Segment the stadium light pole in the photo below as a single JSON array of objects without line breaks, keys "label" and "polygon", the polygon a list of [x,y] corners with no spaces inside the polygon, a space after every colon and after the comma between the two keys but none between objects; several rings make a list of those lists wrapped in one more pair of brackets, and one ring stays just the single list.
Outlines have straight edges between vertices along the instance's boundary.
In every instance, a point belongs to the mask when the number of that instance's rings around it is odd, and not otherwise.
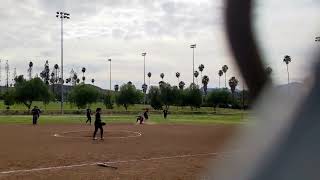
[{"label": "stadium light pole", "polygon": [[190,45],[190,48],[194,49],[193,50],[193,70],[192,74],[193,80],[193,85],[194,83],[194,71],[195,73],[194,68],[194,61],[195,57],[194,52],[195,52],[196,44],[192,44],[194,45]]},{"label": "stadium light pole", "polygon": [[146,85],[145,78],[146,80],[145,66],[145,61],[147,53],[145,51],[144,53],[142,53],[143,58],[144,56],[144,85],[143,83],[142,87],[144,94],[144,105],[146,102],[146,90],[144,89]]},{"label": "stadium light pole", "polygon": [[61,24],[61,82],[60,80],[61,86],[61,112],[62,116],[64,114],[63,109],[64,96],[63,91],[63,86],[64,82],[63,75],[63,20],[66,19],[70,19],[70,15],[69,13],[58,11],[60,12],[56,12],[56,18],[60,18]]},{"label": "stadium light pole", "polygon": [[147,54],[148,53],[142,53],[142,55],[144,58],[144,85],[145,83],[145,58]]},{"label": "stadium light pole", "polygon": [[112,81],[111,77],[112,73],[111,75],[111,61],[113,60],[109,59],[108,58],[108,62],[110,62],[109,68],[110,74],[109,81],[110,79],[110,87],[109,88],[111,93],[111,79]]}]

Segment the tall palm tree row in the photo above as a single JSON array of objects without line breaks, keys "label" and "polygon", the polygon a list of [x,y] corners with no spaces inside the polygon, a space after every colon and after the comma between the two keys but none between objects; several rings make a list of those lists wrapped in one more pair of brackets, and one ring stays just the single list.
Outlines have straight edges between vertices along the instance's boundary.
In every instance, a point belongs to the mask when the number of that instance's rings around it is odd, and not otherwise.
[{"label": "tall palm tree row", "polygon": [[229,85],[232,93],[233,99],[234,97],[234,93],[237,86],[239,82],[235,77],[233,77],[229,80]]},{"label": "tall palm tree row", "polygon": [[196,78],[197,84],[198,86],[198,80],[199,72],[197,71],[194,72],[194,77]]},{"label": "tall palm tree row", "polygon": [[81,71],[82,71],[83,75],[82,80],[84,84],[85,82],[85,75],[84,75],[86,71],[86,68],[84,66]]},{"label": "tall palm tree row", "polygon": [[149,87],[150,85],[150,79],[152,75],[151,71],[150,73],[149,71],[147,75],[149,79]]},{"label": "tall palm tree row", "polygon": [[178,72],[176,72],[176,76],[178,80],[178,84],[180,82],[180,78],[179,80],[181,74]]},{"label": "tall palm tree row", "polygon": [[225,77],[225,88],[227,88],[226,79],[226,74],[228,70],[228,66],[226,65],[225,64],[222,68],[223,73],[224,71]]},{"label": "tall palm tree row", "polygon": [[287,68],[288,81],[288,85],[290,81],[289,76],[289,67],[288,66],[291,61],[291,57],[288,55],[286,55],[283,60],[284,63],[285,61]]},{"label": "tall palm tree row", "polygon": [[203,64],[200,64],[198,68],[201,74],[201,80],[202,78],[202,73],[205,67]]},{"label": "tall palm tree row", "polygon": [[180,81],[179,84],[179,89],[182,90],[184,89],[185,83],[182,81]]},{"label": "tall palm tree row", "polygon": [[203,88],[205,95],[206,97],[207,95],[207,87],[209,82],[209,78],[206,74],[205,76],[203,76],[202,80]]},{"label": "tall palm tree row", "polygon": [[160,76],[163,82],[163,80],[165,75],[163,74],[165,73],[161,73]]},{"label": "tall palm tree row", "polygon": [[33,78],[32,77],[32,71],[33,65],[34,65],[32,61],[30,61],[28,67],[29,65],[28,71],[29,79]]},{"label": "tall palm tree row", "polygon": [[223,71],[221,70],[220,69],[218,73],[219,77],[219,89],[221,87],[220,85],[220,81],[222,74],[223,76]]}]

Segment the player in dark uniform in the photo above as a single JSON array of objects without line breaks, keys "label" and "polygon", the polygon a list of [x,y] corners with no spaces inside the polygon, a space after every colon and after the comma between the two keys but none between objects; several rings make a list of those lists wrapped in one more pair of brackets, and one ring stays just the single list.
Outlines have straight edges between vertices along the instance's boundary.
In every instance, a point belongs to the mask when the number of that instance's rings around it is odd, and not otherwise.
[{"label": "player in dark uniform", "polygon": [[91,126],[91,113],[92,113],[90,108],[89,107],[86,111],[87,120],[86,123],[88,123],[89,122]]},{"label": "player in dark uniform", "polygon": [[165,109],[163,111],[164,119],[167,119],[168,111],[169,110]]},{"label": "player in dark uniform", "polygon": [[98,139],[96,138],[96,134],[99,128],[100,130],[100,137],[102,141],[103,139],[103,127],[105,124],[105,123],[101,121],[101,108],[98,108],[97,107],[95,116],[95,120],[94,124],[95,128],[93,136],[93,140],[94,140]]},{"label": "player in dark uniform", "polygon": [[146,109],[143,114],[145,123],[149,118],[147,117],[149,117],[148,114],[148,109]]},{"label": "player in dark uniform", "polygon": [[31,112],[33,116],[33,125],[37,125],[37,122],[40,116],[40,112],[41,112],[39,108],[37,106],[33,106],[35,107],[31,110]]}]

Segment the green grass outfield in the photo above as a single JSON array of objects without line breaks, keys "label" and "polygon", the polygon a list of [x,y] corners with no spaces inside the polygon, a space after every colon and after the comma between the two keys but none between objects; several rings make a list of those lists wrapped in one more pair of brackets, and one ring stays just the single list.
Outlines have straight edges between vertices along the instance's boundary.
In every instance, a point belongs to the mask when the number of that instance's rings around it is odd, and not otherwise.
[{"label": "green grass outfield", "polygon": [[[176,115],[178,114],[168,115],[168,120],[164,120],[162,116],[158,114],[150,114],[150,122],[157,124],[213,124],[217,123],[228,124],[240,124],[246,122],[245,118],[248,114],[236,113],[234,114],[228,114],[206,115]],[[80,123],[85,123],[86,120],[86,116],[72,115],[65,116],[53,115],[44,115],[40,117],[39,124],[57,124]],[[32,117],[30,114],[29,116],[23,115],[8,116],[0,115],[0,124],[32,124]],[[135,123],[136,117],[135,115],[103,115],[102,120],[107,123]],[[92,118],[94,122],[94,115]]]}]

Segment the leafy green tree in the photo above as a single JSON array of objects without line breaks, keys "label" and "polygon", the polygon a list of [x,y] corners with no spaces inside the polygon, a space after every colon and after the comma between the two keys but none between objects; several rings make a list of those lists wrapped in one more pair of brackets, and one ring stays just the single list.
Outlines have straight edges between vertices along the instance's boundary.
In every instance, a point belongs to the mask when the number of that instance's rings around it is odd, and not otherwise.
[{"label": "leafy green tree", "polygon": [[114,98],[111,92],[109,92],[104,96],[103,101],[103,102],[106,107],[106,109],[113,109],[114,102]]},{"label": "leafy green tree", "polygon": [[15,90],[13,89],[11,89],[7,91],[3,94],[4,104],[6,107],[7,105],[7,109],[10,109],[10,106],[14,105],[15,101]]},{"label": "leafy green tree", "polygon": [[222,104],[225,105],[229,103],[230,101],[230,92],[224,89],[224,90],[219,89],[219,90],[212,91],[208,96],[208,100],[207,101],[210,106],[214,107],[214,111],[216,112],[216,107]]},{"label": "leafy green tree", "polygon": [[[178,94],[174,94],[173,89],[169,83],[162,83],[162,85],[160,87],[160,97],[162,102],[165,107],[165,109],[169,109],[170,104],[171,105],[174,105],[176,101],[177,95]],[[176,89],[178,90],[177,86]]]},{"label": "leafy green tree", "polygon": [[99,91],[91,85],[82,84],[74,86],[69,94],[68,98],[71,103],[76,105],[79,109],[81,108],[85,108],[91,104],[97,102],[99,98]]},{"label": "leafy green tree", "polygon": [[49,85],[50,75],[49,63],[48,60],[45,62],[44,69],[40,74],[40,76],[47,85]]},{"label": "leafy green tree", "polygon": [[150,104],[153,109],[157,110],[161,110],[163,105],[160,95],[161,95],[160,88],[155,86],[151,86],[149,90],[148,97],[149,101],[150,99]]},{"label": "leafy green tree", "polygon": [[138,91],[135,86],[131,83],[126,83],[128,84],[125,84],[120,87],[120,91],[118,93],[116,97],[116,102],[119,106],[120,105],[124,106],[126,110],[127,110],[130,105],[134,105],[134,104],[142,102],[143,96],[142,92]]},{"label": "leafy green tree", "polygon": [[202,101],[202,94],[200,88],[199,90],[199,86],[192,83],[185,91],[185,102],[184,102],[185,104],[190,106],[192,109],[195,108],[200,108]]},{"label": "leafy green tree", "polygon": [[16,83],[15,88],[15,102],[24,104],[30,111],[33,101],[43,101],[44,104],[48,104],[52,97],[50,93],[47,85],[39,78],[34,78],[28,81],[24,79],[22,75],[19,76],[14,79]]}]

